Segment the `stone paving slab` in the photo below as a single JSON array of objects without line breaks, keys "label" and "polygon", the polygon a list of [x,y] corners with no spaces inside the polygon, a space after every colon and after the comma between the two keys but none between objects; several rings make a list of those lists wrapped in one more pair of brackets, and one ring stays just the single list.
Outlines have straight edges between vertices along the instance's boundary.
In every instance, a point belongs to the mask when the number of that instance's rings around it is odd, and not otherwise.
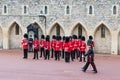
[{"label": "stone paving slab", "polygon": [[97,67],[98,71],[98,73],[96,74],[91,71],[92,69],[90,65],[88,69],[85,73],[81,71],[81,69],[84,65],[85,64],[84,62],[80,62],[77,60],[76,59],[73,63],[72,61],[69,63],[65,63],[63,59],[62,59],[59,61],[55,61],[55,60],[51,58],[50,60],[45,60],[42,58],[41,58],[38,60],[33,60],[33,54],[31,53],[29,53],[29,55],[28,59],[24,59],[22,58],[23,56],[22,50],[0,50],[0,80],[120,80],[120,56],[118,55],[111,55],[95,54],[95,63]]}]

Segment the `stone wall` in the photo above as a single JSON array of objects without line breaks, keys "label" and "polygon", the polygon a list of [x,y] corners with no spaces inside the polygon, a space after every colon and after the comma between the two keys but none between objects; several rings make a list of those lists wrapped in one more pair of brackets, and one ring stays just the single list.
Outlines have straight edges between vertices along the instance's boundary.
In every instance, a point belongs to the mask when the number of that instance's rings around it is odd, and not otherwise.
[{"label": "stone wall", "polygon": [[[61,32],[63,28],[64,34],[62,35],[69,35],[73,34],[73,32],[77,34],[77,31],[76,26],[78,23],[82,25],[84,30],[83,29],[84,36],[85,34],[88,38],[89,35],[93,35],[95,40],[95,41],[99,42],[96,44],[101,45],[105,43],[101,43],[101,39],[97,39],[100,37],[95,33],[99,33],[99,28],[97,32],[96,31],[100,24],[105,24],[107,29],[109,29],[109,33],[111,33],[111,37],[108,33],[107,36],[110,36],[110,39],[106,39],[103,41],[107,41],[110,43],[106,43],[107,47],[109,51],[104,53],[109,53],[114,50],[112,49],[114,40],[112,34],[114,32],[119,32],[119,30],[120,24],[119,26],[120,18],[120,1],[118,0],[0,0],[0,21],[1,27],[3,31],[0,31],[0,38],[2,38],[3,35],[7,34],[6,38],[5,36],[1,39],[0,40],[0,42],[5,41],[6,39],[7,43],[3,42],[3,48],[9,49],[10,47],[11,46],[14,46],[11,48],[16,48],[17,44],[20,40],[13,40],[17,38],[15,36],[11,38],[8,36],[13,36],[13,35],[8,33],[13,31],[12,30],[10,27],[12,23],[13,24],[15,21],[21,28],[21,33],[23,34],[27,32],[26,27],[30,24],[36,22],[40,27],[44,35],[45,33],[50,34],[54,32],[55,32],[55,28],[52,27],[57,23],[60,24],[61,28]],[[43,13],[46,17],[46,31],[45,28],[45,23],[41,21],[39,16],[41,11],[43,12]],[[93,8],[93,13],[92,15],[88,14],[89,6],[92,6]],[[115,15],[112,14],[113,9],[113,5],[117,7],[117,14]],[[7,7],[7,14],[3,14],[3,6],[6,5]],[[66,14],[66,6],[69,6],[70,8],[70,14]],[[48,8],[48,14],[44,14],[44,7],[47,6]],[[26,6],[27,8],[27,13],[25,14],[23,14],[23,7]],[[100,52],[99,49],[96,48],[96,51]],[[2,43],[0,45],[0,47],[2,47]],[[117,44],[116,42],[116,46],[118,50]],[[102,50],[104,50],[104,47],[102,47]],[[14,42],[15,42],[15,44],[11,43]],[[9,46],[9,43],[11,45]],[[116,49],[115,51],[117,52]],[[62,31],[61,33],[63,33]],[[21,34],[20,36],[22,36]],[[6,44],[8,43],[8,45]],[[118,40],[117,41],[118,43]],[[108,47],[109,46],[111,47]]]}]

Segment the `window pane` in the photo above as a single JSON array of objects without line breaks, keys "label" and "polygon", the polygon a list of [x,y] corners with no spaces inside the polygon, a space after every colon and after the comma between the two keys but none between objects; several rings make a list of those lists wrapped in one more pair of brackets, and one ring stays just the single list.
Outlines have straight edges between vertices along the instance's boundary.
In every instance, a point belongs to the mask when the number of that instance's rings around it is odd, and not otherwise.
[{"label": "window pane", "polygon": [[103,25],[101,28],[101,38],[105,38],[105,27]]},{"label": "window pane", "polygon": [[7,13],[7,8],[8,7],[4,6],[4,13]]},{"label": "window pane", "polygon": [[61,26],[57,25],[56,30],[56,35],[60,35],[60,27]]},{"label": "window pane", "polygon": [[69,7],[68,5],[66,10],[68,11],[66,11],[68,15],[70,13],[69,10],[70,12]]},{"label": "window pane", "polygon": [[116,14],[116,6],[114,6],[113,9],[113,14]]},{"label": "window pane", "polygon": [[27,8],[28,7],[24,6],[24,13],[27,13]]},{"label": "window pane", "polygon": [[47,14],[47,6],[45,6],[45,14]]},{"label": "window pane", "polygon": [[15,29],[16,35],[19,35],[19,25],[17,23]]},{"label": "window pane", "polygon": [[89,9],[89,14],[92,14],[92,6],[90,6]]},{"label": "window pane", "polygon": [[78,27],[78,36],[82,36],[82,26],[80,24]]}]

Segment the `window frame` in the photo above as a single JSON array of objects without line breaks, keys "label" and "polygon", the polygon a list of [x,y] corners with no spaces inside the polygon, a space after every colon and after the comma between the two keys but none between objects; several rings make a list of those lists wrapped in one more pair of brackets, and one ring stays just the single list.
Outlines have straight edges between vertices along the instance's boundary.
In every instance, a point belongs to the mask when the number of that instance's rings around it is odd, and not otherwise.
[{"label": "window frame", "polygon": [[[2,13],[3,15],[7,15],[8,13],[8,8],[7,4],[5,4],[3,5],[3,9]],[[6,8],[6,9],[5,10],[5,8]]]}]

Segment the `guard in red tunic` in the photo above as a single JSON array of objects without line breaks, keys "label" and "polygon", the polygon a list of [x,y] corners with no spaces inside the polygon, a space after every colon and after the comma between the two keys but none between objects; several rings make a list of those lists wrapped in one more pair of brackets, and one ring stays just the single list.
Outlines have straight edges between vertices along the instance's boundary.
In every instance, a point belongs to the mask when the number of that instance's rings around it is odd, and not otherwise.
[{"label": "guard in red tunic", "polygon": [[50,55],[50,36],[48,35],[47,34],[46,38],[45,51],[45,60],[48,59],[49,61]]},{"label": "guard in red tunic", "polygon": [[35,35],[35,38],[33,42],[34,54],[34,55],[33,59],[37,59],[36,58],[38,59],[38,54],[39,48],[39,41]]},{"label": "guard in red tunic", "polygon": [[56,36],[54,35],[52,36],[51,47],[51,58],[53,58],[55,54],[55,48],[56,40]]},{"label": "guard in red tunic", "polygon": [[83,55],[83,59],[85,63],[85,56],[86,48],[85,37],[83,35],[82,39],[82,43],[80,49],[81,53],[80,54],[80,62],[82,61],[82,57]]},{"label": "guard in red tunic", "polygon": [[71,60],[74,61],[74,54],[73,45],[72,36],[69,37],[70,41],[69,39],[70,48],[70,52]]},{"label": "guard in red tunic", "polygon": [[23,48],[24,58],[23,56],[24,59],[28,58],[28,39],[27,41],[28,37],[28,34],[24,34],[24,38],[21,42],[21,43],[23,47]]},{"label": "guard in red tunic", "polygon": [[61,43],[59,39],[59,36],[57,36],[56,39],[57,40],[55,46],[55,60],[60,60],[60,55],[61,47]]},{"label": "guard in red tunic", "polygon": [[60,58],[61,56],[63,46],[63,42],[61,36],[59,36],[60,46],[61,47],[60,54]]},{"label": "guard in red tunic", "polygon": [[44,35],[41,35],[40,45],[40,49],[41,53],[40,57],[42,57],[42,55],[43,55],[45,59],[45,49],[44,51],[45,45],[45,39]]},{"label": "guard in red tunic", "polygon": [[70,48],[69,37],[66,37],[65,40],[65,42],[63,46],[64,46],[65,56],[65,62],[69,62],[70,60]]},{"label": "guard in red tunic", "polygon": [[97,71],[94,61],[94,52],[92,48],[92,45],[89,45],[89,49],[85,55],[86,57],[87,55],[87,61],[83,68],[82,69],[83,72],[87,72],[86,71],[90,63],[92,65],[94,73],[97,73]]},{"label": "guard in red tunic", "polygon": [[78,59],[79,55],[79,47],[78,43],[79,45],[77,38],[77,36],[75,35],[72,37],[74,38],[73,42],[74,54],[76,59]]}]

